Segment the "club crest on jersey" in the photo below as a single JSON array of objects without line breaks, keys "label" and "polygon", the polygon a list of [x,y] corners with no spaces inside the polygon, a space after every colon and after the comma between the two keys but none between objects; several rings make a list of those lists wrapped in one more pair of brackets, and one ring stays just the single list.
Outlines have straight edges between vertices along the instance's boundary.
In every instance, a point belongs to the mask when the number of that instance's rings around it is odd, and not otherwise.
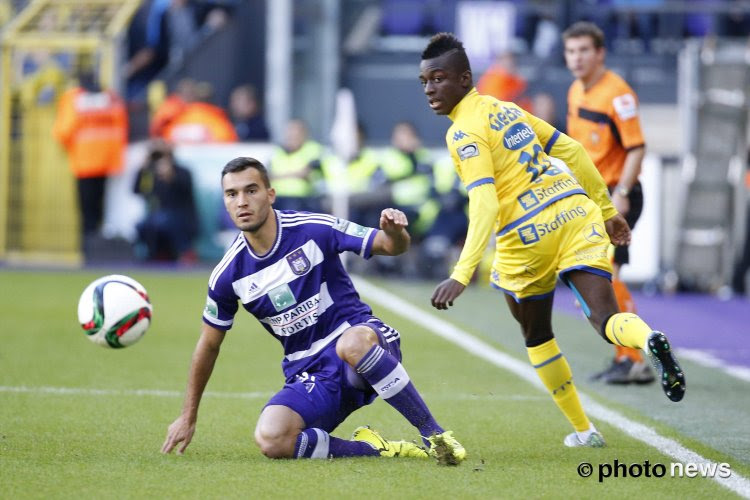
[{"label": "club crest on jersey", "polygon": [[299,248],[286,256],[286,259],[289,264],[291,269],[293,273],[300,276],[306,274],[312,266],[309,259],[304,253],[303,249]]},{"label": "club crest on jersey", "polygon": [[461,160],[465,160],[471,157],[479,156],[479,151],[477,143],[470,143],[465,145],[464,145],[457,148],[456,151],[458,155]]}]

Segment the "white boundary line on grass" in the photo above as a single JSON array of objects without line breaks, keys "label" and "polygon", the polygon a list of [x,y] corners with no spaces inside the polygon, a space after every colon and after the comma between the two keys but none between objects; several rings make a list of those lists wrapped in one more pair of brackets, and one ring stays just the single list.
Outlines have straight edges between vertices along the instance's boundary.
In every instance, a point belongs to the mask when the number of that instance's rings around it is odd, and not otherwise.
[{"label": "white boundary line on grass", "polygon": [[[399,297],[361,278],[352,276],[356,288],[377,305],[406,318],[429,327],[432,333],[459,346],[468,352],[516,375],[538,388],[547,391],[530,365],[498,350],[489,344],[444,320],[415,306]],[[683,463],[716,463],[681,445],[675,440],[660,435],[653,428],[635,421],[594,401],[579,390],[582,401],[589,415],[613,425],[628,435]],[[750,499],[750,481],[733,470],[730,478],[712,477],[716,482],[737,494]]]},{"label": "white boundary line on grass", "polygon": [[[103,389],[95,388],[48,386],[0,386],[0,393],[70,395],[93,396],[130,396],[139,397],[143,396],[152,397],[180,398],[184,397],[184,392],[170,390],[148,389]],[[492,394],[452,394],[449,398],[470,401],[545,401],[549,399],[542,396],[532,396],[523,394],[496,395]],[[270,398],[274,393],[270,392],[217,392],[207,391],[202,396],[228,399],[243,399],[250,400]],[[448,398],[448,396],[440,394],[421,393],[430,395],[430,399]]]},{"label": "white boundary line on grass", "polygon": [[[120,390],[112,389],[83,388],[69,387],[34,386],[0,386],[0,392],[19,393],[27,393],[65,395],[85,395],[108,396],[146,396],[184,398],[184,392],[167,390],[149,389],[133,389],[129,390],[125,389]],[[268,398],[274,394],[270,392],[218,392],[206,391],[203,396],[210,397],[236,399],[257,399]]]},{"label": "white boundary line on grass", "polygon": [[706,367],[718,369],[731,376],[750,383],[750,368],[729,364],[722,360],[704,351],[695,349],[687,349],[681,348],[677,350],[677,355],[683,359],[687,359]]}]

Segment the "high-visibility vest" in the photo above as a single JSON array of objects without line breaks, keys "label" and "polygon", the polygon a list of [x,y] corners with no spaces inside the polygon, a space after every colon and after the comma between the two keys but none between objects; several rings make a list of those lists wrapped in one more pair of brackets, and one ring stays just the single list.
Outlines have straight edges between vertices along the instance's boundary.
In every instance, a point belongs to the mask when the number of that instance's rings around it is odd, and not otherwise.
[{"label": "high-visibility vest", "polygon": [[320,171],[305,172],[315,161],[320,161],[323,153],[323,147],[317,142],[310,140],[303,144],[301,148],[293,152],[288,152],[280,147],[276,147],[271,159],[269,172],[272,184],[278,196],[303,198],[314,195],[316,185],[322,178]]},{"label": "high-visibility vest", "polygon": [[156,110],[151,120],[149,128],[150,135],[156,137],[163,137],[165,129],[179,114],[183,112],[187,104],[178,94],[172,94],[166,98]]},{"label": "high-visibility vest", "polygon": [[202,143],[237,142],[237,136],[233,126],[223,109],[208,103],[200,102],[184,103],[184,107],[163,127],[161,136],[169,141],[177,143]]},{"label": "high-visibility vest", "polygon": [[[431,180],[429,171],[418,171],[411,158],[406,154],[393,147],[384,152],[381,165],[387,178],[391,185],[393,200],[398,206],[417,206],[427,201],[429,197]],[[428,151],[421,149],[414,152],[418,165],[426,166],[430,165]]]},{"label": "high-visibility vest", "polygon": [[448,155],[436,161],[433,165],[433,186],[438,194],[445,194],[449,192],[453,189],[460,189],[466,196],[466,191],[457,174],[452,160]]},{"label": "high-visibility vest", "polygon": [[112,91],[91,92],[79,87],[68,90],[62,95],[58,104],[56,118],[53,128],[53,134],[68,152],[70,167],[77,178],[101,177],[119,173],[124,165],[124,154],[127,143],[128,127],[128,118],[124,103],[120,97]]},{"label": "high-visibility vest", "polygon": [[371,148],[363,148],[356,157],[345,166],[337,156],[329,156],[324,159],[322,163],[322,168],[327,190],[336,190],[340,191],[345,189],[349,193],[360,193],[368,191],[372,186],[373,178],[380,167],[377,154]]}]

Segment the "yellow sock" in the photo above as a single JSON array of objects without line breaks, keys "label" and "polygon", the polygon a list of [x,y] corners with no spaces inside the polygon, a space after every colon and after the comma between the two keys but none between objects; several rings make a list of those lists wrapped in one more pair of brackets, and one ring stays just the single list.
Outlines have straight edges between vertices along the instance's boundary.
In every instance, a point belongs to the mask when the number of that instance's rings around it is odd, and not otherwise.
[{"label": "yellow sock", "polygon": [[[612,284],[618,306],[621,312],[637,313],[631,294],[625,283],[617,279],[613,279]],[[641,350],[615,345],[615,358],[618,360],[628,358],[635,363],[643,361]]]},{"label": "yellow sock", "polygon": [[556,404],[578,433],[589,430],[590,423],[583,409],[573,382],[571,368],[560,350],[554,338],[547,342],[538,346],[527,348],[529,358],[539,377],[551,394]]},{"label": "yellow sock", "polygon": [[649,336],[653,331],[638,315],[631,313],[617,313],[610,317],[605,327],[605,333],[608,339],[620,346],[642,349],[645,345]]}]

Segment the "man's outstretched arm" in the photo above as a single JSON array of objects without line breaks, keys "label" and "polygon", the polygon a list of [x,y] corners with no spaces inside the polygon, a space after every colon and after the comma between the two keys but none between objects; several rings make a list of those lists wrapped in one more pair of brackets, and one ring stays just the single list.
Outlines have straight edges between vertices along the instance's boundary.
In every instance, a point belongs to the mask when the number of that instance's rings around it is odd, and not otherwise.
[{"label": "man's outstretched arm", "polygon": [[381,212],[380,223],[380,229],[375,236],[372,246],[372,254],[393,256],[402,254],[410,247],[410,236],[406,229],[408,222],[406,215],[402,211],[388,207]]},{"label": "man's outstretched arm", "polygon": [[169,427],[166,439],[161,449],[162,453],[170,453],[179,443],[183,443],[178,449],[178,454],[182,454],[189,444],[195,431],[198,409],[203,392],[210,377],[220,350],[220,346],[225,336],[225,331],[220,330],[203,323],[202,328],[202,333],[193,354],[186,393],[182,413]]}]

